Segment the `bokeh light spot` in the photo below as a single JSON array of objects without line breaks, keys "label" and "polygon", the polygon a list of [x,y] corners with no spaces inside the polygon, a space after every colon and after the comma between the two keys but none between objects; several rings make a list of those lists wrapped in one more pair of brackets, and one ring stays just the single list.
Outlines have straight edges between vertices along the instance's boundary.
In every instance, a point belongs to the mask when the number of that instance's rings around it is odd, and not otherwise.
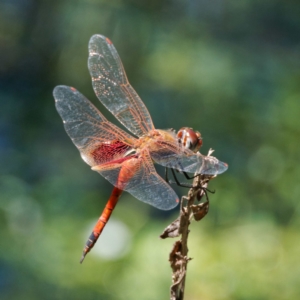
[{"label": "bokeh light spot", "polygon": [[274,147],[264,145],[254,153],[248,162],[248,170],[249,174],[252,178],[260,181],[272,183],[278,180],[281,176],[283,172],[285,165],[285,161],[284,157],[280,151]]},{"label": "bokeh light spot", "polygon": [[[90,253],[99,257],[106,260],[113,260],[118,259],[126,255],[129,251],[131,247],[131,241],[132,237],[130,232],[127,226],[122,222],[113,218],[110,218],[109,222],[108,222],[98,240],[94,247]],[[95,224],[97,223],[97,219],[89,224],[87,229],[84,234],[84,243],[92,231]]]}]

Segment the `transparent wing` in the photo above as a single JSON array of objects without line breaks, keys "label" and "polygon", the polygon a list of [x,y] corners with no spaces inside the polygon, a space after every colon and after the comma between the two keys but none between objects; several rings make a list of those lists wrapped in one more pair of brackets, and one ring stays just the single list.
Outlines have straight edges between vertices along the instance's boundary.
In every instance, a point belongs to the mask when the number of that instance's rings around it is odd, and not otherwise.
[{"label": "transparent wing", "polygon": [[172,188],[157,174],[150,156],[146,150],[137,155],[133,155],[124,160],[115,161],[94,167],[93,170],[97,171],[111,183],[115,186],[130,193],[136,198],[157,208],[164,210],[168,210],[174,208],[179,202],[178,197]]},{"label": "transparent wing", "polygon": [[93,104],[73,87],[63,86],[56,86],[53,92],[56,108],[62,119],[64,124],[65,130],[81,153],[81,155],[85,162],[92,166],[118,158],[131,149],[131,145],[135,139],[130,135],[108,121],[98,110]]},{"label": "transparent wing", "polygon": [[154,128],[149,112],[138,95],[129,83],[123,66],[119,56],[111,41],[107,38],[101,35],[95,35],[91,37],[89,44],[89,53],[88,66],[92,79],[93,88],[98,98],[109,111],[130,131],[137,136],[142,136]]},{"label": "transparent wing", "polygon": [[[220,174],[226,171],[229,166],[225,163],[220,161],[216,158],[212,156],[205,156],[199,153],[200,152],[195,153],[183,147],[182,144],[178,143],[176,136],[173,132],[164,131],[167,138],[155,141],[155,147],[152,147],[150,154],[153,160],[157,163],[163,166],[191,173],[214,175]],[[162,130],[159,131],[163,132]]]},{"label": "transparent wing", "polygon": [[228,165],[225,163],[220,161],[216,158],[212,156],[205,156],[199,153],[192,153],[191,156],[177,156],[172,159],[174,160],[159,162],[159,163],[164,166],[173,168],[182,171],[197,174],[216,175],[220,174],[224,172],[228,169]]}]

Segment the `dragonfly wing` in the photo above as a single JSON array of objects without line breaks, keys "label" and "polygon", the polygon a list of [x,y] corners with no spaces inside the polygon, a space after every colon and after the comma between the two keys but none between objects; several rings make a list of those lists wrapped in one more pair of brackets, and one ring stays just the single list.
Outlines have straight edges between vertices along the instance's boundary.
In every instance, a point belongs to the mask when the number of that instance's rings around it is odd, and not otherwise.
[{"label": "dragonfly wing", "polygon": [[66,86],[58,86],[54,89],[53,93],[57,110],[63,120],[64,126],[66,131],[74,143],[81,153],[81,155],[85,162],[92,166],[99,164],[100,160],[103,163],[120,157],[131,148],[131,142],[135,140],[132,136],[120,129],[105,118],[92,103],[74,88]]},{"label": "dragonfly wing", "polygon": [[174,208],[179,202],[178,197],[174,191],[158,174],[155,169],[148,151],[144,150],[143,152],[138,154],[127,157],[127,159],[122,161],[117,161],[93,167],[93,170],[97,171],[111,183],[115,186],[130,193],[136,198],[159,209],[166,210]]},{"label": "dragonfly wing", "polygon": [[214,175],[220,174],[226,171],[229,165],[220,161],[216,158],[212,156],[205,156],[199,153],[200,152],[195,153],[185,148],[174,138],[167,141],[156,141],[156,145],[155,150],[151,151],[151,156],[154,161],[166,167],[175,169],[186,172],[193,173],[201,174]]},{"label": "dragonfly wing", "polygon": [[95,35],[91,37],[89,44],[89,54],[88,65],[92,80],[94,90],[98,98],[109,111],[130,131],[139,137],[145,134],[154,128],[150,115],[146,107],[138,95],[129,83],[123,66],[120,58],[112,42],[107,38],[101,35]]},{"label": "dragonfly wing", "polygon": [[205,156],[199,153],[194,153],[190,156],[178,157],[171,162],[170,162],[165,166],[171,167],[178,170],[187,172],[197,174],[216,175],[221,174],[228,169],[228,165],[225,163],[212,156]]}]

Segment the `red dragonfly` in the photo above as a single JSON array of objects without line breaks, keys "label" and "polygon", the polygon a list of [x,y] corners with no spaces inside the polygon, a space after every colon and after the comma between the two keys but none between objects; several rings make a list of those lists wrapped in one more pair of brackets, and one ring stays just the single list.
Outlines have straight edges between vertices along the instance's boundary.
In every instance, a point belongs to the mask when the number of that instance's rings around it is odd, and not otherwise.
[{"label": "red dragonfly", "polygon": [[179,198],[171,187],[159,176],[154,167],[153,162],[180,171],[201,174],[216,175],[224,172],[228,168],[226,164],[211,156],[205,156],[197,152],[202,144],[202,139],[200,133],[186,127],[179,130],[177,134],[172,130],[159,130],[154,127],[150,114],[141,99],[129,83],[119,56],[111,41],[102,35],[95,35],[90,38],[88,65],[94,90],[101,103],[137,138],[122,130],[107,120],[92,103],[74,88],[66,86],[57,86],[53,92],[57,110],[61,117],[66,131],[79,151],[83,160],[115,186],[112,193],[84,248],[80,263],[93,247],[105,226],[121,194],[125,190],[140,200],[162,210],[168,210],[174,208],[179,202]]}]

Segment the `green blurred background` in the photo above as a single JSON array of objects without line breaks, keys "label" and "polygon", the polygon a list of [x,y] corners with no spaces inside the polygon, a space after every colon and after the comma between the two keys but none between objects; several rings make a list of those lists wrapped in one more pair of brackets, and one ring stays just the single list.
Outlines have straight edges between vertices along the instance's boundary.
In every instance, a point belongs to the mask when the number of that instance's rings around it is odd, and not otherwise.
[{"label": "green blurred background", "polygon": [[[61,120],[55,109],[52,91],[55,86],[61,84],[74,86],[94,102],[107,117],[117,123],[95,97],[87,67],[87,48],[89,39],[95,32],[108,36],[114,43],[122,59],[130,81],[148,107],[157,128],[178,128],[189,126],[201,131],[204,139],[203,154],[212,146],[215,156],[229,164],[228,171],[209,184],[217,193],[210,196],[211,211],[201,223],[192,223],[189,244],[191,260],[187,276],[186,299],[234,299],[238,300],[283,299],[300,299],[300,186],[299,142],[300,130],[300,4],[298,0],[249,1],[193,0],[112,1],[82,0],[67,1],[1,0],[0,5],[0,158],[1,162],[0,193],[0,299],[168,299],[171,276],[168,255],[174,240],[159,240],[158,235],[178,214],[178,207],[169,212],[162,212],[138,201],[128,194],[123,195],[103,236],[83,264],[79,264],[82,249],[93,225],[99,216],[113,187],[86,165],[64,130]],[[188,191],[174,187],[180,196]]]}]

